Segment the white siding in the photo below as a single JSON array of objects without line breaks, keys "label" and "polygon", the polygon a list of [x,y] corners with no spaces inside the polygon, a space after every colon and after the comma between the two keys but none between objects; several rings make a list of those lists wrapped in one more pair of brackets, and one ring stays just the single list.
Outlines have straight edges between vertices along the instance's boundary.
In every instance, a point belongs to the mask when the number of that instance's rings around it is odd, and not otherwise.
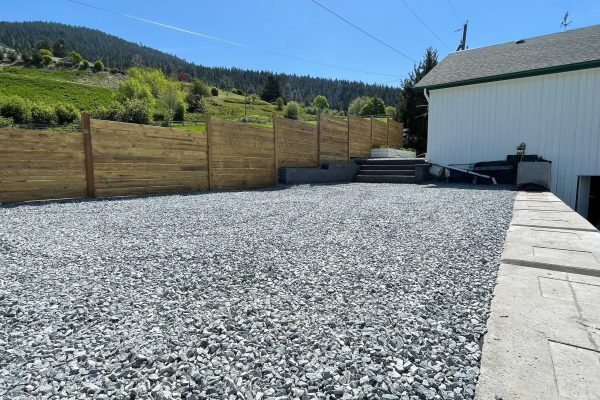
[{"label": "white siding", "polygon": [[571,207],[576,208],[577,176],[600,175],[600,68],[583,70],[434,90],[429,93],[429,126],[427,154],[431,162],[443,164],[456,164],[505,159],[506,155],[516,153],[517,146],[524,141],[527,146],[526,154],[537,154],[552,162],[552,177],[551,190]]}]

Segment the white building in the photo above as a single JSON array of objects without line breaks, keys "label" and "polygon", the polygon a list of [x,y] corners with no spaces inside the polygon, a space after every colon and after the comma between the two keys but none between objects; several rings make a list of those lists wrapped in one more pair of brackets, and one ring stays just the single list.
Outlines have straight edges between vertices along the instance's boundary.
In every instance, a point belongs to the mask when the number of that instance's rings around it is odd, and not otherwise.
[{"label": "white building", "polygon": [[551,161],[551,190],[570,206],[586,217],[590,206],[590,213],[596,213],[594,196],[600,196],[600,83],[600,25],[480,48],[451,53],[415,86],[425,90],[429,98],[429,117],[427,157],[431,162],[442,164],[468,164],[482,161],[503,160],[510,154],[516,154],[516,147],[523,142],[527,145],[526,154],[536,154]]}]

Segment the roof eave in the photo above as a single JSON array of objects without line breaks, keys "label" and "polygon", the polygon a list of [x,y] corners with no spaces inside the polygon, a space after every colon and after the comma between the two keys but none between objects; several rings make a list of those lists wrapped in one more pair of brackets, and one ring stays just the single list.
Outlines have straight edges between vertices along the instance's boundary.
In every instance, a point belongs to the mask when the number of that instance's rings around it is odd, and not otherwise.
[{"label": "roof eave", "polygon": [[483,83],[515,79],[549,74],[573,71],[600,67],[600,60],[595,60],[545,68],[518,72],[485,77],[445,83],[441,84],[423,85],[418,84],[414,87],[417,91],[441,89]]}]

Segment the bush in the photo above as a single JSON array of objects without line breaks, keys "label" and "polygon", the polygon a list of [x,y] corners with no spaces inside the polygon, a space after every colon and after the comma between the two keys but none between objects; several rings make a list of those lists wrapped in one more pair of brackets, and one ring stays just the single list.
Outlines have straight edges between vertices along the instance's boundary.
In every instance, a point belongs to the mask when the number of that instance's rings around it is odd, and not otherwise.
[{"label": "bush", "polygon": [[8,53],[8,60],[12,62],[15,62],[18,58],[18,57],[17,53],[13,50]]},{"label": "bush", "polygon": [[212,94],[211,93],[212,91],[206,83],[198,79],[193,79],[191,88],[190,89],[190,95],[195,95],[203,97],[207,97]]},{"label": "bush", "polygon": [[367,102],[369,99],[369,97],[361,96],[356,98],[351,101],[348,107],[348,114],[355,115],[360,115],[360,112],[363,107]]},{"label": "bush", "polygon": [[94,64],[93,69],[94,72],[99,72],[104,71],[104,65],[101,60],[97,60]]},{"label": "bush", "polygon": [[2,98],[0,101],[0,115],[3,117],[12,119],[15,123],[20,124],[29,123],[32,117],[30,108],[26,101],[20,97],[16,96],[9,96],[11,97]]},{"label": "bush", "polygon": [[327,99],[326,97],[322,95],[317,95],[312,101],[312,105],[321,111],[329,108],[329,104]]},{"label": "bush", "polygon": [[368,100],[363,106],[360,111],[360,115],[362,116],[377,115],[381,115],[385,113],[385,104],[383,100],[377,97],[373,97]]},{"label": "bush", "polygon": [[49,66],[52,62],[52,58],[49,56],[47,55],[45,55],[41,57],[41,64],[45,66]]},{"label": "bush", "polygon": [[392,106],[386,106],[385,109],[385,114],[390,117],[393,117],[396,113],[396,108]]},{"label": "bush", "polygon": [[232,93],[239,95],[243,95],[244,94],[242,90],[240,89],[234,88],[233,90],[232,88]]},{"label": "bush", "polygon": [[53,55],[52,51],[51,51],[47,49],[39,49],[38,52],[41,58],[42,57],[47,56],[52,57]]},{"label": "bush", "polygon": [[282,111],[284,107],[285,103],[284,99],[282,97],[278,97],[276,101],[276,108],[278,111]]},{"label": "bush", "polygon": [[58,124],[67,124],[75,122],[79,120],[80,115],[79,111],[76,107],[71,104],[58,104],[55,108],[56,120]]},{"label": "bush", "polygon": [[91,115],[94,119],[107,120],[117,121],[121,121],[122,117],[124,113],[124,106],[119,102],[115,101],[108,107],[101,107],[93,111]]},{"label": "bush", "polygon": [[182,102],[180,102],[177,106],[174,113],[173,118],[174,121],[183,121],[185,118],[185,104]]},{"label": "bush", "polygon": [[296,120],[299,118],[300,112],[300,106],[297,102],[293,101],[290,101],[285,108],[284,113],[284,117],[290,119]]},{"label": "bush", "polygon": [[73,50],[70,54],[70,56],[77,65],[83,61],[83,57],[78,53],[74,51]]},{"label": "bush", "polygon": [[4,117],[0,116],[0,128],[3,128],[12,126],[14,123],[13,119],[11,118]]},{"label": "bush", "polygon": [[81,70],[85,70],[89,69],[89,61],[85,60],[83,60],[80,65],[79,68]]},{"label": "bush", "polygon": [[211,95],[214,96],[218,96],[219,92],[217,88],[213,87],[212,89],[211,87]]},{"label": "bush", "polygon": [[151,108],[149,104],[143,100],[139,99],[128,99],[123,102],[122,105],[123,106],[122,113],[119,120],[123,122],[146,124],[150,123],[151,112]]},{"label": "bush", "polygon": [[31,107],[31,122],[35,124],[44,125],[50,125],[56,123],[56,116],[55,109],[51,106],[47,104],[40,102],[36,102]]},{"label": "bush", "polygon": [[151,106],[149,107],[154,107],[155,99],[150,86],[136,78],[130,77],[120,82],[117,89],[116,99],[123,104],[127,100],[137,99],[145,102]]}]

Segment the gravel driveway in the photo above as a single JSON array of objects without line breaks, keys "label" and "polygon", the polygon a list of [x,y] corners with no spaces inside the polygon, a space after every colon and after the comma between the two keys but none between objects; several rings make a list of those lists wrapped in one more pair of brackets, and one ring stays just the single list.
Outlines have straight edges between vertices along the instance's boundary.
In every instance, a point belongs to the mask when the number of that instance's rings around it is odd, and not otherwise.
[{"label": "gravel driveway", "polygon": [[480,341],[485,328],[503,240],[509,222],[515,193],[508,190],[477,190],[470,186],[358,184],[282,187],[275,190],[219,193],[0,207],[0,398],[195,399],[471,399],[479,372]]}]

